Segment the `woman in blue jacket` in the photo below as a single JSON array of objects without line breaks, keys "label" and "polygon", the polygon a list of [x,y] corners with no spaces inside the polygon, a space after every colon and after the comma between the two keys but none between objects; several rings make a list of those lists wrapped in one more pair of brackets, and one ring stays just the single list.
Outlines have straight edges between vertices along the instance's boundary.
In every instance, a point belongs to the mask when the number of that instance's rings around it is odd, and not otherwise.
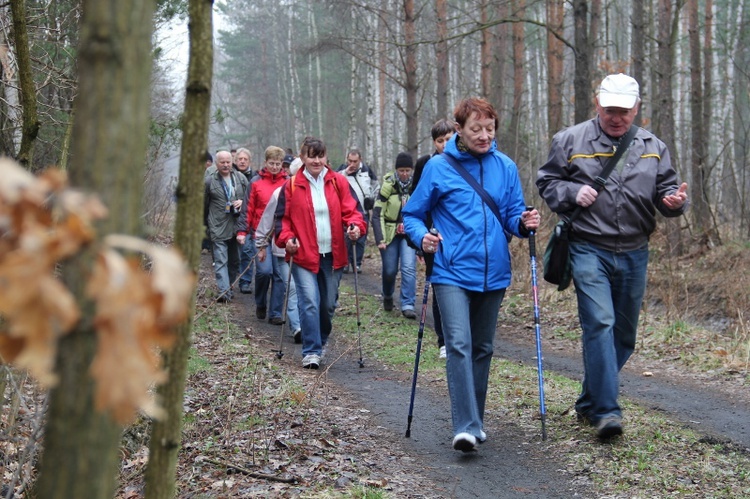
[{"label": "woman in blue jacket", "polygon": [[[515,163],[497,149],[495,138],[499,116],[488,102],[477,97],[461,100],[455,109],[456,133],[447,144],[443,153],[434,157],[426,164],[421,180],[403,210],[404,228],[410,239],[421,246],[424,252],[434,254],[434,264],[431,279],[441,312],[447,352],[446,366],[454,433],[453,448],[465,452],[472,451],[487,438],[483,428],[483,420],[488,379],[498,312],[507,287],[511,281],[510,255],[505,231],[518,237],[528,237],[529,231],[538,229],[540,217],[536,210],[526,211],[519,177]],[[463,167],[489,195],[498,207],[499,219],[478,193],[459,173],[452,161]],[[440,235],[430,234],[426,222],[426,213],[432,214],[433,224]]]}]

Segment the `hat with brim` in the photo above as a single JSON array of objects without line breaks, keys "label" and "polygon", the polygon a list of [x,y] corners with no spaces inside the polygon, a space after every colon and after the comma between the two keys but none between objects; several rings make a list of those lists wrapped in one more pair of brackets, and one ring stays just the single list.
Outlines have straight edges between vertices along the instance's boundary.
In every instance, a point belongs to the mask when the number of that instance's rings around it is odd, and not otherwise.
[{"label": "hat with brim", "polygon": [[598,92],[598,101],[600,106],[604,108],[612,107],[616,108],[633,109],[639,100],[639,85],[635,79],[627,75],[621,73],[607,76],[600,84]]}]

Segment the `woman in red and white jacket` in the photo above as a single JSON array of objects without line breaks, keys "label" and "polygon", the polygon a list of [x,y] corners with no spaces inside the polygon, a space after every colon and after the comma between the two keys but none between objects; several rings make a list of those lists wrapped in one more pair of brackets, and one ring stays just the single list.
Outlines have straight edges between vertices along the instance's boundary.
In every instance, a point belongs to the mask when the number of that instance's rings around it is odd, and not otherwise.
[{"label": "woman in red and white jacket", "polygon": [[339,284],[343,269],[348,263],[345,236],[355,242],[367,228],[362,208],[345,177],[329,168],[326,147],[322,140],[312,138],[305,141],[301,157],[305,164],[286,184],[279,197],[276,215],[276,245],[285,249],[289,258],[293,258],[292,273],[297,289],[302,331],[302,343],[303,367],[317,369],[321,362],[332,324]]},{"label": "woman in red and white jacket", "polygon": [[[247,229],[253,238],[253,232],[257,226],[264,211],[275,190],[283,185],[287,178],[287,174],[281,169],[285,151],[277,146],[269,146],[265,151],[265,160],[263,168],[258,172],[258,176],[252,181],[248,199],[247,214]],[[278,325],[282,323],[284,292],[284,283],[283,278],[279,272],[274,272],[271,259],[256,262],[255,291],[256,317],[262,320],[266,318],[268,308],[267,295],[273,278],[273,283],[270,306],[269,322]]]}]

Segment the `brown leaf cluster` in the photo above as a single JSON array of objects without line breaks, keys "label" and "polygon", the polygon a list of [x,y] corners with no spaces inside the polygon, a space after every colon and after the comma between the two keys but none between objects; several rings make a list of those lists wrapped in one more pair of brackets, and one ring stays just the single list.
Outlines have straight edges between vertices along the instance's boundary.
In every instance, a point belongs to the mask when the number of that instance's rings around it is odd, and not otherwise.
[{"label": "brown leaf cluster", "polygon": [[[118,235],[105,238],[105,249],[100,253],[86,291],[96,304],[94,322],[98,337],[98,351],[91,368],[93,377],[97,380],[95,399],[97,409],[110,411],[114,418],[123,424],[130,421],[138,409],[158,418],[160,411],[148,390],[153,384],[165,381],[166,376],[160,367],[159,348],[170,348],[175,338],[173,328],[186,318],[189,300],[194,284],[194,278],[176,251],[159,247],[133,237]],[[145,254],[151,260],[150,272],[144,270],[140,256],[123,257],[116,249]]]},{"label": "brown leaf cluster", "polygon": [[[3,360],[29,370],[44,386],[50,387],[57,381],[53,371],[59,338],[78,324],[81,314],[75,297],[55,275],[56,266],[95,240],[94,221],[106,216],[106,208],[94,197],[69,189],[65,173],[51,168],[39,176],[32,175],[10,160],[0,158],[0,256],[0,355]],[[97,385],[95,402],[98,409],[109,411],[120,423],[126,423],[140,408],[153,416],[157,411],[148,389],[165,378],[159,364],[158,348],[168,348],[174,340],[174,327],[186,318],[195,278],[176,251],[159,247],[136,238],[125,236],[108,236],[101,246],[86,291],[96,304],[94,322],[98,337],[98,350],[90,369]],[[143,255],[151,266],[145,270]],[[123,256],[120,251],[130,253],[130,257]]]},{"label": "brown leaf cluster", "polygon": [[4,360],[29,370],[46,387],[56,382],[52,370],[58,339],[75,325],[81,315],[73,296],[55,277],[55,268],[58,262],[70,256],[93,239],[92,221],[106,215],[106,209],[95,199],[66,189],[66,176],[62,171],[50,169],[37,178],[8,159],[0,159],[0,243],[0,314],[4,319],[0,328],[0,354]]}]

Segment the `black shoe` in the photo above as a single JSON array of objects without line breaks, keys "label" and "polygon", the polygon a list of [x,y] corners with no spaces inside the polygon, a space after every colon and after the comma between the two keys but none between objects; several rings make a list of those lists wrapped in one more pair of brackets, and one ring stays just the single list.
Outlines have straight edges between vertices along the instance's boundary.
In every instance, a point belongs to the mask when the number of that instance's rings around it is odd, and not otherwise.
[{"label": "black shoe", "polygon": [[231,302],[231,297],[228,293],[224,293],[215,300],[219,303],[227,303]]},{"label": "black shoe", "polygon": [[301,344],[302,342],[302,338],[301,329],[297,329],[293,334],[293,340],[295,344]]},{"label": "black shoe", "polygon": [[620,417],[604,417],[596,424],[597,436],[600,440],[606,440],[616,436],[622,435],[623,431]]},{"label": "black shoe", "polygon": [[385,311],[392,311],[393,309],[393,298],[384,298],[383,301],[383,307]]},{"label": "black shoe", "polygon": [[348,264],[347,266],[343,268],[343,273],[345,274],[349,274],[350,272],[350,267]]},{"label": "black shoe", "polygon": [[240,292],[244,294],[251,294],[252,292],[251,285],[249,284],[242,284],[240,287]]},{"label": "black shoe", "polygon": [[256,306],[256,317],[261,320],[265,319],[266,317],[266,311],[267,311],[266,307],[262,307],[258,306],[257,308]]},{"label": "black shoe", "polygon": [[402,315],[406,318],[411,319],[416,319],[417,317],[416,312],[412,309],[407,309],[402,311]]},{"label": "black shoe", "polygon": [[271,317],[268,322],[273,325],[282,325],[284,322],[282,318],[280,317]]}]

